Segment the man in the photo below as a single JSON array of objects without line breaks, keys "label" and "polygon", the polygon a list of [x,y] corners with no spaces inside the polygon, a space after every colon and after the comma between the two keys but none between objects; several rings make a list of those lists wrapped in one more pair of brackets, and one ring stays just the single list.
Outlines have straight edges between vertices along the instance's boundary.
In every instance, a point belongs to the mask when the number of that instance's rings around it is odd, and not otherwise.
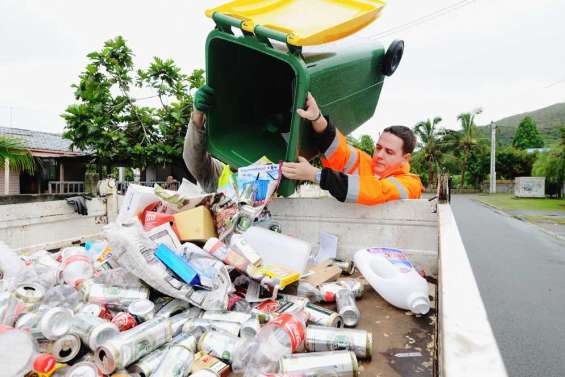
[{"label": "man", "polygon": [[402,126],[392,126],[385,129],[379,138],[372,158],[364,152],[348,145],[344,136],[323,117],[313,96],[309,93],[305,110],[297,110],[298,114],[303,118],[311,121],[316,137],[316,143],[322,155],[321,159],[324,169],[319,169],[313,166],[305,159],[300,157],[297,163],[287,162],[283,164],[283,175],[288,179],[312,181],[319,184],[321,188],[329,191],[331,195],[340,201],[344,201],[370,205],[378,204],[397,199],[419,199],[423,190],[423,186],[418,176],[409,173],[410,169],[409,161],[416,144],[416,139],[413,133],[409,128]]},{"label": "man", "polygon": [[194,106],[184,143],[183,158],[188,169],[195,178],[205,192],[210,193],[217,191],[218,179],[225,165],[218,160],[210,156],[207,150],[206,131],[204,127],[206,118],[206,113],[214,107],[214,90],[210,87],[206,85],[197,90],[194,99]]},{"label": "man", "polygon": [[[324,155],[322,161],[325,168],[321,170],[312,166],[301,156],[298,163],[283,163],[283,173],[287,179],[306,180],[318,183],[340,201],[350,201],[365,204],[376,204],[403,198],[419,198],[423,188],[419,178],[409,173],[409,160],[415,145],[415,137],[407,127],[397,126],[387,128],[377,144],[373,159],[365,153],[348,146],[343,135],[323,117],[313,96],[309,94],[305,110],[296,110],[302,118],[311,121],[317,136],[316,140],[320,150]],[[214,91],[209,86],[205,86],[196,91],[192,116],[188,129],[184,146],[183,157],[188,169],[206,192],[215,192],[224,164],[210,156],[206,149],[205,115],[214,105]]]}]

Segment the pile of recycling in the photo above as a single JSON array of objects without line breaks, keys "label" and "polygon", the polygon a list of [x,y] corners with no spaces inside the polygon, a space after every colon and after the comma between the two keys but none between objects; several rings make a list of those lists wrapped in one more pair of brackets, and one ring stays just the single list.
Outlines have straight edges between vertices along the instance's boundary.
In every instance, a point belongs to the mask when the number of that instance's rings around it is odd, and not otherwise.
[{"label": "pile of recycling", "polygon": [[[111,376],[162,377],[166,376],[227,377],[232,371],[246,377],[289,376],[358,376],[358,359],[371,359],[372,333],[355,328],[361,316],[355,301],[363,295],[363,285],[354,278],[339,278],[341,274],[353,274],[353,261],[326,260],[313,267],[312,245],[284,234],[268,212],[267,205],[282,178],[279,165],[262,160],[233,174],[227,166],[220,178],[218,193],[204,194],[185,179],[178,191],[130,185],[125,196],[117,220],[104,228],[104,237],[54,252],[40,251],[21,256],[0,243],[0,356],[6,376]],[[427,311],[422,297],[408,305],[382,293],[385,299],[397,306],[422,313]],[[407,266],[391,249],[372,252],[398,259],[402,268]],[[319,304],[335,302],[335,311]]]}]

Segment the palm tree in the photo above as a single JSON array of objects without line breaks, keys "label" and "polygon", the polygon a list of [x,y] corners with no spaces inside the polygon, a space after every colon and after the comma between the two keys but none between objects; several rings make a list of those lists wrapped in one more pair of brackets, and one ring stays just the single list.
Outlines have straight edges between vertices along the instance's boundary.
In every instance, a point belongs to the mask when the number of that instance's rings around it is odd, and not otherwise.
[{"label": "palm tree", "polygon": [[464,157],[463,164],[461,182],[461,186],[464,186],[465,178],[465,174],[467,167],[468,156],[470,152],[477,144],[476,134],[475,116],[481,113],[483,111],[481,109],[477,109],[471,112],[459,114],[457,118],[460,122],[462,127],[462,132],[460,142],[460,146],[463,152]]},{"label": "palm tree", "polygon": [[434,170],[433,172],[434,161],[436,164],[442,154],[440,147],[439,138],[438,140],[439,131],[435,126],[442,121],[442,117],[435,117],[433,120],[429,119],[425,121],[422,121],[416,124],[414,131],[419,140],[419,146],[423,152],[424,158],[428,163],[428,186],[431,186],[433,182],[433,178]]},{"label": "palm tree", "polygon": [[19,171],[24,171],[33,174],[35,170],[35,161],[29,150],[25,146],[20,139],[6,136],[0,136],[0,166],[4,166],[6,160],[11,166]]}]

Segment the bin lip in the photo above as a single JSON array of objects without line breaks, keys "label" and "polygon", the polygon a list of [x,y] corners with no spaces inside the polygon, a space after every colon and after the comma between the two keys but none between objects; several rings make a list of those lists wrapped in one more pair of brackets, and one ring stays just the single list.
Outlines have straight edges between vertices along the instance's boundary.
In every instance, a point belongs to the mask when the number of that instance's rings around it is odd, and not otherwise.
[{"label": "bin lip", "polygon": [[[331,0],[237,0],[206,10],[206,16],[212,18],[215,13],[220,13],[241,20],[241,29],[253,33],[258,25],[269,29],[287,34],[287,43],[296,46],[317,45],[335,41],[350,36],[370,24],[378,18],[385,4],[384,0],[343,0],[338,2]],[[285,17],[298,12],[313,15],[306,20],[299,17]]]},{"label": "bin lip", "polygon": [[[297,81],[295,89],[293,101],[295,108],[293,108],[293,116],[291,122],[291,135],[295,127],[300,127],[300,121],[299,117],[296,113],[296,104],[306,102],[306,93],[302,94],[297,90],[300,86],[298,82],[304,82],[306,87],[309,88],[310,82],[310,76],[306,64],[302,58],[292,54],[272,48],[254,38],[244,37],[231,34],[215,29],[208,34],[206,41],[206,57],[205,61],[206,67],[206,75],[208,76],[210,70],[208,66],[209,61],[208,57],[210,45],[213,40],[219,39],[236,44],[244,48],[249,48],[266,54],[273,58],[286,63],[292,69]],[[295,160],[299,152],[288,148],[286,157],[286,161]],[[224,158],[223,153],[217,150],[208,137],[208,148],[212,148],[214,156]]]}]

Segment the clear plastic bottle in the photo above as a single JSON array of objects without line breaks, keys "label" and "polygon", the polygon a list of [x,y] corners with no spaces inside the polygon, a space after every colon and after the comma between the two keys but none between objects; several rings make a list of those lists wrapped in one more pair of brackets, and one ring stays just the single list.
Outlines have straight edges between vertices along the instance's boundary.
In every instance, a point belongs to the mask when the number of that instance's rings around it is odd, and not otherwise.
[{"label": "clear plastic bottle", "polygon": [[282,357],[303,349],[306,325],[308,314],[302,310],[294,312],[284,313],[270,321],[266,325],[262,327],[255,338],[243,342],[237,347],[237,351],[234,355],[232,367],[236,373],[243,373],[244,377],[255,377],[267,372],[276,372],[278,367],[278,362]]},{"label": "clear plastic bottle", "polygon": [[87,252],[83,247],[70,247],[72,248],[67,248],[62,251],[62,278],[66,284],[76,287],[83,281],[92,278],[94,274],[94,270],[91,259],[88,257]]}]

